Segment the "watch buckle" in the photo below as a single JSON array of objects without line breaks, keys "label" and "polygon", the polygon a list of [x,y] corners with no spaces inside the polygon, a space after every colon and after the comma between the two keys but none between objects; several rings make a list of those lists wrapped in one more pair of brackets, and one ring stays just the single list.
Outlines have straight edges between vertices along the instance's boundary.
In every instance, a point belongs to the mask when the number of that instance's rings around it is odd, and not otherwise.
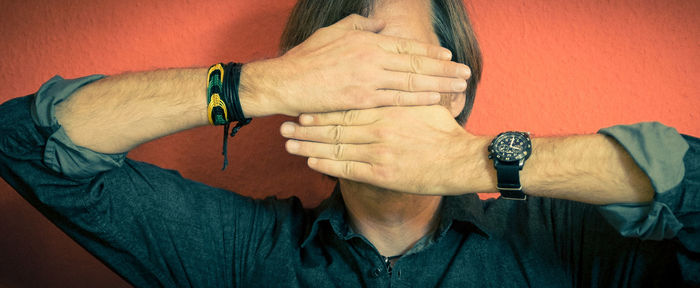
[{"label": "watch buckle", "polygon": [[522,191],[522,185],[520,185],[520,186],[516,188],[502,187],[497,187],[498,190],[501,191],[499,190],[512,191]]},{"label": "watch buckle", "polygon": [[525,196],[522,198],[516,198],[506,197],[502,195],[501,194],[501,198],[508,200],[514,200],[525,201],[527,199],[527,195],[523,195]]},{"label": "watch buckle", "polygon": [[[522,185],[520,185],[520,186],[516,188],[504,187],[498,187],[497,185],[497,189],[500,191],[498,192],[507,191],[515,191],[522,192]],[[509,200],[518,200],[523,201],[527,199],[527,195],[523,193],[523,198],[516,198],[504,196],[502,192],[501,194],[501,198]]]}]

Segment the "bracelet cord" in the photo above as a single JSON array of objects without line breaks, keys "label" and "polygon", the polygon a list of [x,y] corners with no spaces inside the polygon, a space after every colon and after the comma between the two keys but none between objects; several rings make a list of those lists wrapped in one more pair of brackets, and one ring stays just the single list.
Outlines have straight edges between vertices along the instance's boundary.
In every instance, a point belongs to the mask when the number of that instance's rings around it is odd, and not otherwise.
[{"label": "bracelet cord", "polygon": [[[233,138],[242,127],[250,123],[252,119],[244,117],[239,97],[239,87],[241,70],[243,64],[232,62],[224,65],[220,64],[213,65],[209,70],[208,89],[207,93],[208,99],[208,104],[209,120],[212,125],[224,125],[222,154],[224,157],[224,161],[222,171],[228,166],[228,156],[227,150],[229,134]],[[230,134],[229,131],[231,122],[237,122]]]}]

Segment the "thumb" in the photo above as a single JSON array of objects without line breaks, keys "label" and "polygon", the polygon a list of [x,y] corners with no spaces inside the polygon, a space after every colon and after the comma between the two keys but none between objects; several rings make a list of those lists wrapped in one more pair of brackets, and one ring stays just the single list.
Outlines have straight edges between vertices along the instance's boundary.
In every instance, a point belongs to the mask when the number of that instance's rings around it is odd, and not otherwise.
[{"label": "thumb", "polygon": [[384,28],[385,24],[384,20],[376,19],[372,19],[356,14],[351,14],[331,26],[348,30],[356,30],[372,32],[376,33],[380,31]]}]

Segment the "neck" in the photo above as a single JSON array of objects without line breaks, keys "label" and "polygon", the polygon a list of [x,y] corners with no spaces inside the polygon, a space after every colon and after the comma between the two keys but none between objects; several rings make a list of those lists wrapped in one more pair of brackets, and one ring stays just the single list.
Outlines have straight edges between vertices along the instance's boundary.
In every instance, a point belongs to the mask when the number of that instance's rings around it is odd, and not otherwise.
[{"label": "neck", "polygon": [[341,191],[348,213],[350,224],[353,229],[367,238],[377,249],[381,255],[388,256],[401,255],[408,251],[420,239],[434,230],[437,226],[438,220],[438,211],[442,196],[426,196],[409,194],[392,191],[361,183],[340,179],[340,185]]}]

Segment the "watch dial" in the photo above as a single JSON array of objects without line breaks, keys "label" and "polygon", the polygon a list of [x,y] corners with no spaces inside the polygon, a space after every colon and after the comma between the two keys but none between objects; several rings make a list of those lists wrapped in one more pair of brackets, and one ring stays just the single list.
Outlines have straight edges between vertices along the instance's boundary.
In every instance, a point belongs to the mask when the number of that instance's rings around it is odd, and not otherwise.
[{"label": "watch dial", "polygon": [[500,161],[517,161],[529,157],[531,146],[529,139],[524,135],[520,133],[503,133],[494,141],[493,148],[493,152]]}]

